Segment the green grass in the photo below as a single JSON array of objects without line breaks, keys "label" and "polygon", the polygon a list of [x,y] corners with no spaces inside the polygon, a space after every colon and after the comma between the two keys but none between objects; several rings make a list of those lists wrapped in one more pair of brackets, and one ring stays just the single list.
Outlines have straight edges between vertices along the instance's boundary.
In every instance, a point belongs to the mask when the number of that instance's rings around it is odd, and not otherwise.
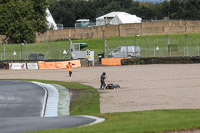
[{"label": "green grass", "polygon": [[[115,48],[119,46],[123,46],[130,45],[137,45],[141,47],[141,53],[142,57],[147,57],[147,39],[148,37],[149,56],[152,57],[155,55],[157,57],[161,57],[168,56],[168,40],[166,36],[167,35],[149,35],[147,36],[141,36],[136,38],[132,36],[131,37],[127,37],[127,43],[125,38],[123,37],[117,37],[107,38],[107,44],[109,49],[108,53],[112,51]],[[60,40],[58,41],[50,42],[50,57],[48,52],[49,47],[48,42],[44,43],[34,44],[28,44],[27,47],[27,55],[35,53],[36,54],[44,54],[46,58],[44,59],[63,59],[64,56],[63,54],[63,50],[68,50],[69,48],[70,42],[67,40]],[[171,34],[169,35],[170,39],[170,43],[172,47],[171,57],[172,56],[182,56],[186,55],[187,40],[184,34]],[[100,38],[96,39],[89,39],[77,40],[73,40],[72,39],[73,43],[83,42],[88,44],[88,47],[87,47],[82,50],[86,50],[88,49],[92,51],[95,51],[95,60],[98,60],[98,54],[103,53],[104,53],[104,42],[103,38]],[[26,49],[24,44],[22,47],[18,44],[8,44],[10,45],[6,45],[6,58],[7,60],[20,59],[21,47],[22,49],[22,59],[26,59]],[[189,55],[192,56],[198,56],[200,53],[200,33],[191,33],[186,35],[190,36],[189,37],[188,43],[189,47]],[[4,57],[4,52],[3,54],[4,49],[2,45],[0,47],[0,56],[2,60]],[[157,46],[161,49],[159,51],[154,52],[154,48],[158,47]],[[13,53],[15,50],[17,54],[14,58]],[[70,55],[67,55],[64,59],[68,59]]]},{"label": "green grass", "polygon": [[192,129],[196,129],[200,128],[200,110],[157,110],[153,111],[145,111],[137,112],[121,113],[117,113],[99,114],[98,116],[108,119],[104,122],[96,125],[84,127],[80,127],[63,129],[56,129],[50,130],[34,131],[29,133],[146,133],[171,131],[184,130]]}]

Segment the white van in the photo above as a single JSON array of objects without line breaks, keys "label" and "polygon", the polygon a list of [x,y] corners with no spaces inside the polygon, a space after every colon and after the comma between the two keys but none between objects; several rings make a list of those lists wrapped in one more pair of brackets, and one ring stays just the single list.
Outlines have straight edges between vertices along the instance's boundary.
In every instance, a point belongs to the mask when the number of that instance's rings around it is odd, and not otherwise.
[{"label": "white van", "polygon": [[[109,54],[109,56],[107,57],[112,58],[118,58],[133,57],[139,57],[137,58],[141,57],[140,51],[140,47],[138,46],[121,46],[116,48]],[[128,53],[127,51],[128,49]]]}]

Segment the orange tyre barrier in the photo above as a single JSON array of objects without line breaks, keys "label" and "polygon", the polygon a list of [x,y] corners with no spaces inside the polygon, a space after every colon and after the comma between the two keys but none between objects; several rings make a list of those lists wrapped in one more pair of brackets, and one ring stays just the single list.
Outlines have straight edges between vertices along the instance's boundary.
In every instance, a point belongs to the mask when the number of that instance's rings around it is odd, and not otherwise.
[{"label": "orange tyre barrier", "polygon": [[102,64],[103,65],[121,65],[121,59],[125,59],[123,58],[101,58]]}]

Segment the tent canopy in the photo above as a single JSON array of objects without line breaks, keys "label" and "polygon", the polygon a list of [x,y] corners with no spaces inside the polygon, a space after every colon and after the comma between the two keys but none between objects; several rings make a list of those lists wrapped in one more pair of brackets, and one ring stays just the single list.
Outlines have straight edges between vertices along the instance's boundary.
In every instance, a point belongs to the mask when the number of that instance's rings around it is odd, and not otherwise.
[{"label": "tent canopy", "polygon": [[110,24],[115,25],[121,24],[134,23],[141,23],[142,19],[141,18],[136,16],[137,15],[133,15],[125,13],[119,13],[121,14],[117,14],[110,22]]},{"label": "tent canopy", "polygon": [[46,15],[47,13],[46,19],[48,23],[46,24],[48,24],[48,28],[53,28],[55,30],[59,29],[57,27],[57,25],[54,20],[48,8],[46,10]]}]

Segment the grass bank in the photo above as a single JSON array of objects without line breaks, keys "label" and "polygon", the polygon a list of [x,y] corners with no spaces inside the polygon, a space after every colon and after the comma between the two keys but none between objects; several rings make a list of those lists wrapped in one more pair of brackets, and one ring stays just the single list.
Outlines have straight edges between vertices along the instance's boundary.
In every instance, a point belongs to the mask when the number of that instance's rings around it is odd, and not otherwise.
[{"label": "grass bank", "polygon": [[121,113],[117,113],[99,114],[98,116],[108,119],[104,122],[96,125],[84,127],[69,128],[65,129],[59,129],[47,130],[28,132],[31,133],[154,133],[170,131],[176,131],[183,130],[196,129],[200,128],[200,110],[157,110],[153,111],[147,111],[135,112]]}]

